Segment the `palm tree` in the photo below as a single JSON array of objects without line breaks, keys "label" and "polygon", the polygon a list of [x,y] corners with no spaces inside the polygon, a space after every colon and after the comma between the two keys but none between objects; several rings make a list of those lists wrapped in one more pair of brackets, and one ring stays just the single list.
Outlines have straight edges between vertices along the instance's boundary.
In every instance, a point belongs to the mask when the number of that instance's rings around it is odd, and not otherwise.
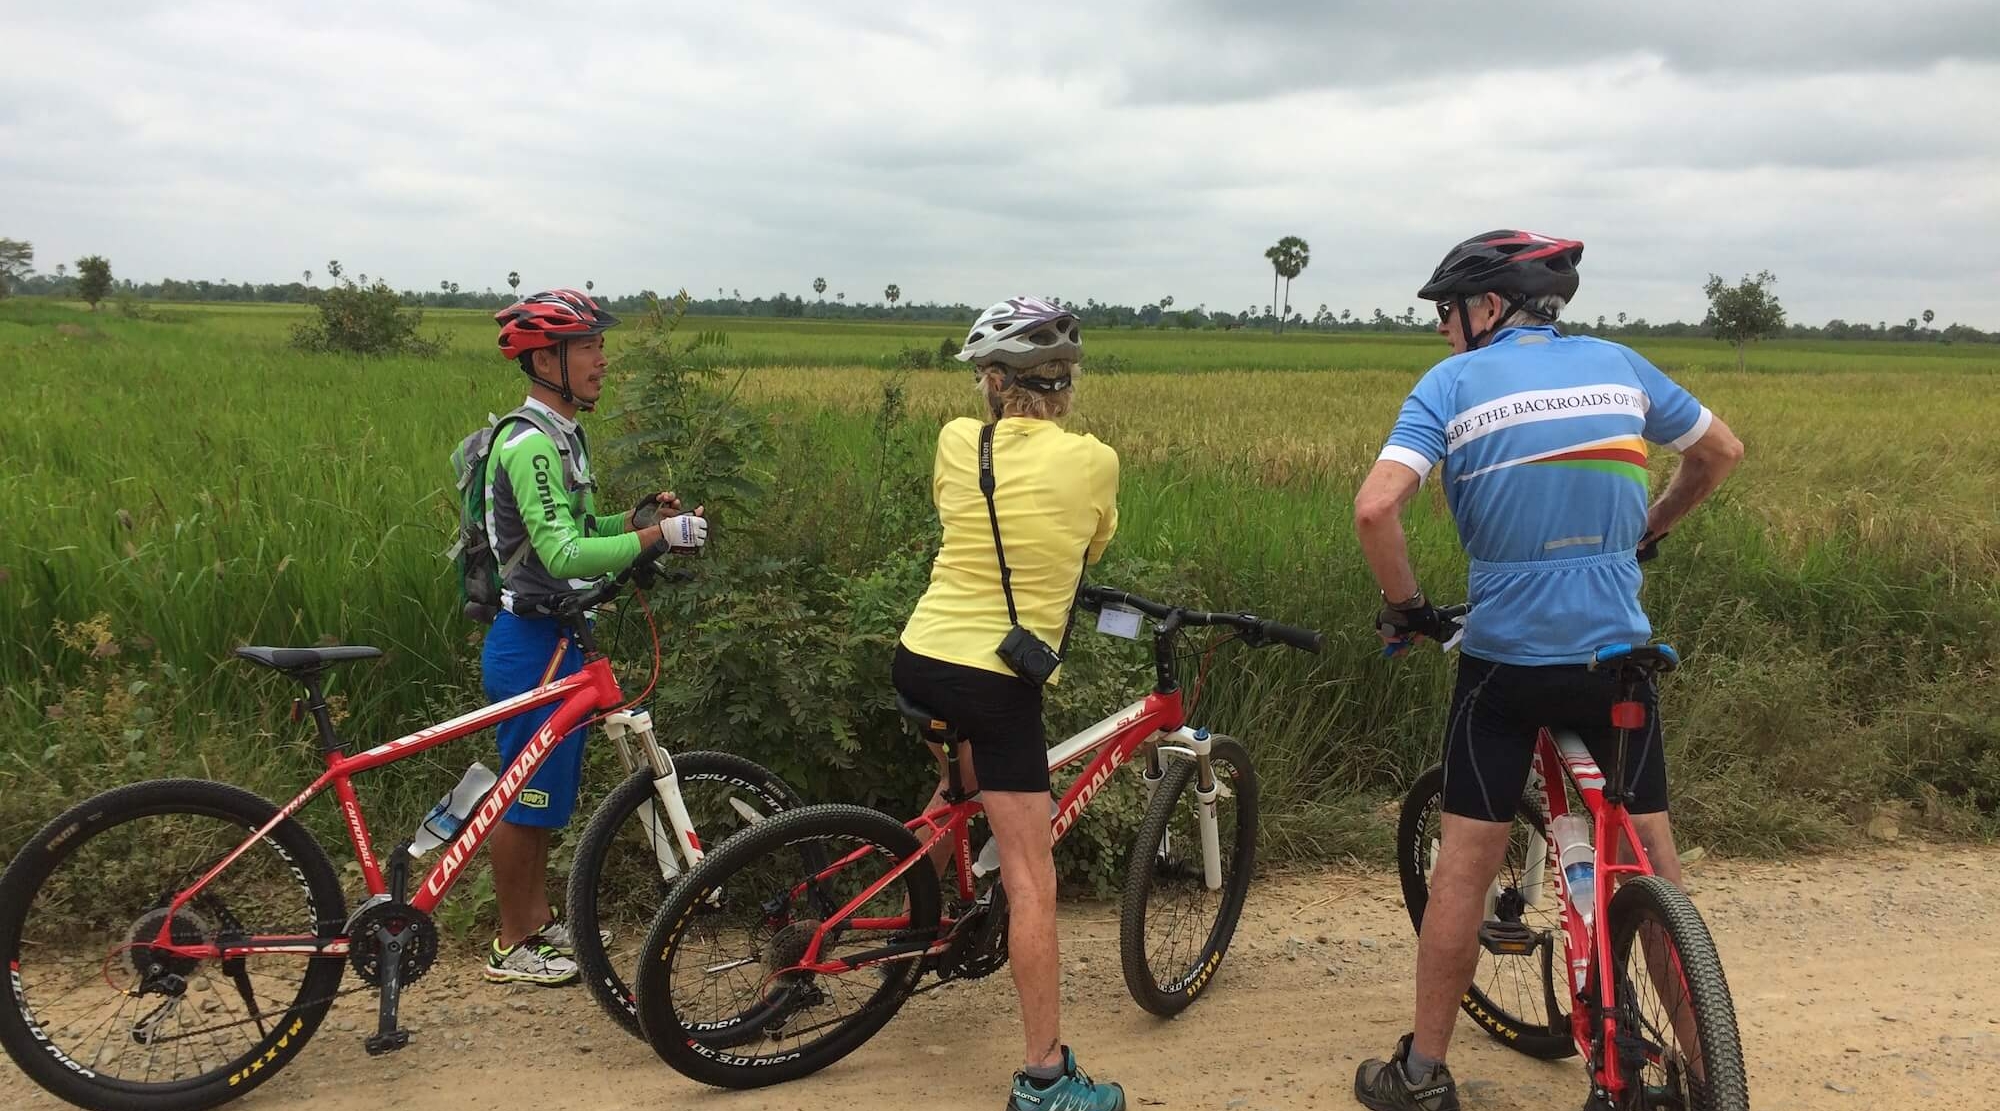
[{"label": "palm tree", "polygon": [[517,292],[521,279],[518,271],[510,271],[507,277],[507,283],[513,291]]},{"label": "palm tree", "polygon": [[339,260],[330,260],[327,264],[326,269],[331,278],[337,281],[340,277],[342,272],[342,268]]},{"label": "palm tree", "polygon": [[303,282],[306,286],[310,286],[312,281],[312,272],[310,269],[302,271]]},{"label": "palm tree", "polygon": [[453,295],[457,295],[460,290],[460,284],[452,281],[449,285],[449,292]]},{"label": "palm tree", "polygon": [[1935,319],[1935,314],[1933,310],[1929,309],[1925,309],[1922,313],[1921,318],[1926,328],[1929,328]]},{"label": "palm tree", "polygon": [[[1265,257],[1272,263],[1274,270],[1274,304],[1285,304],[1289,312],[1289,283],[1309,265],[1309,246],[1302,238],[1295,236],[1285,236],[1265,252]],[[1285,279],[1285,293],[1283,299],[1279,299],[1277,280],[1280,276]],[[1283,314],[1274,322],[1274,334],[1282,334],[1283,324]]]},{"label": "palm tree", "polygon": [[440,285],[440,291],[447,293],[449,292],[450,284],[448,281],[441,280]]},{"label": "palm tree", "polygon": [[824,299],[824,294],[827,287],[827,281],[822,277],[816,277],[812,284],[813,289],[822,302]]},{"label": "palm tree", "polygon": [[902,295],[899,287],[896,283],[892,283],[885,287],[884,296],[889,305],[893,307]]},{"label": "palm tree", "polygon": [[1624,312],[1620,312],[1616,314],[1616,319],[1621,328],[1627,323],[1627,314]]},{"label": "palm tree", "polygon": [[586,280],[585,286],[587,293],[594,292],[594,280]]},{"label": "palm tree", "polygon": [[845,295],[844,291],[836,292],[836,301],[840,303],[844,304]]}]

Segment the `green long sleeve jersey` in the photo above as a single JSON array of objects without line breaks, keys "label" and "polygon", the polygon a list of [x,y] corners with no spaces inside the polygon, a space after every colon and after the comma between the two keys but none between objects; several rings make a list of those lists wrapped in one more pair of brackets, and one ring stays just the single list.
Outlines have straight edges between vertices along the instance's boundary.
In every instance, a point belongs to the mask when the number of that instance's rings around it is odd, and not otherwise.
[{"label": "green long sleeve jersey", "polygon": [[[524,419],[507,423],[487,463],[487,531],[503,570],[502,603],[511,611],[518,596],[535,598],[566,594],[590,588],[603,576],[627,567],[640,555],[640,543],[625,514],[596,515],[586,442],[579,425],[539,405],[546,421],[560,432],[561,446]],[[565,450],[571,453],[572,466],[566,469],[561,456]]]}]

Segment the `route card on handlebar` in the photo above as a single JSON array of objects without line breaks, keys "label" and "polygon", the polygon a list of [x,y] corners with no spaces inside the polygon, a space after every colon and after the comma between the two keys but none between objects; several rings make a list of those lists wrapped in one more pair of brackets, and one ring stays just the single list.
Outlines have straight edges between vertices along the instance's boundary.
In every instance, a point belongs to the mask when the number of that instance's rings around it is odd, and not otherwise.
[{"label": "route card on handlebar", "polygon": [[1106,604],[1101,607],[1096,631],[1129,640],[1137,640],[1140,635],[1143,614],[1139,611],[1119,604]]}]

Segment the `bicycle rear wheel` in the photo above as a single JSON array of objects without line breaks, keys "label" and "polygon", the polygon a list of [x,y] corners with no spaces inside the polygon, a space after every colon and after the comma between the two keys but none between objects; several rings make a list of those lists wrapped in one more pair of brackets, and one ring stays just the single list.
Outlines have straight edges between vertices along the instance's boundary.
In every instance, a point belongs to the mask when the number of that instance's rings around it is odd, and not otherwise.
[{"label": "bicycle rear wheel", "polygon": [[[1546,820],[1524,799],[1510,831],[1508,850],[1489,899],[1488,925],[1527,939],[1532,948],[1523,956],[1481,952],[1478,971],[1461,1004],[1465,1013],[1500,1043],[1529,1056],[1550,1061],[1576,1054],[1566,1006],[1569,997],[1563,969],[1562,908],[1548,862]],[[1404,801],[1398,827],[1398,863],[1405,904],[1414,927],[1420,932],[1429,896],[1429,879],[1441,845],[1444,768],[1439,764],[1419,776]]]},{"label": "bicycle rear wheel", "polygon": [[1693,904],[1677,886],[1657,876],[1643,876],[1622,884],[1609,903],[1608,914],[1617,1006],[1614,1038],[1629,1086],[1620,1111],[1747,1111],[1749,1105],[1745,1067],[1733,1005],[1713,941]]},{"label": "bicycle rear wheel", "polygon": [[1210,983],[1231,942],[1254,871],[1258,810],[1258,781],[1246,749],[1234,739],[1217,736],[1210,750],[1218,791],[1216,802],[1221,885],[1213,891],[1206,887],[1195,759],[1169,758],[1163,779],[1158,783],[1130,853],[1121,901],[1121,958],[1127,989],[1143,1008],[1159,1016],[1174,1016],[1192,1003]]},{"label": "bicycle rear wheel", "polygon": [[[636,982],[640,1025],[656,1053],[677,1071],[700,1082],[724,1088],[757,1088],[809,1075],[841,1059],[862,1045],[893,1017],[923,974],[923,948],[938,935],[939,882],[915,835],[885,814],[849,805],[814,805],[785,812],[731,836],[672,889],[646,940]],[[864,961],[889,946],[912,946],[908,954],[834,975],[797,971],[816,935],[822,937],[819,960]],[[851,915],[834,922],[835,913],[879,883],[883,886]],[[907,860],[914,864],[891,879],[892,870]]]},{"label": "bicycle rear wheel", "polygon": [[[671,842],[672,828],[658,810],[651,770],[640,770],[615,788],[593,815],[580,840],[568,885],[568,915],[582,979],[604,1011],[635,1037],[641,1036],[636,998],[630,984],[640,961],[640,946],[672,883],[683,874],[685,858]],[[799,807],[799,797],[778,776],[748,759],[721,752],[692,752],[673,758],[682,799],[704,848],[718,845],[732,834],[778,812]],[[663,857],[677,870],[668,875],[661,866]]]},{"label": "bicycle rear wheel", "polygon": [[313,1036],[336,992],[346,959],[282,955],[205,962],[150,947],[164,924],[176,945],[210,944],[234,934],[339,937],[347,915],[339,883],[323,850],[295,820],[284,818],[179,911],[168,914],[171,901],[278,814],[274,804],[234,787],[204,781],[168,780],[124,786],[73,806],[32,837],[0,878],[0,957],[13,972],[0,991],[0,1041],[24,1073],[63,1100],[98,1111],[197,1111],[242,1095],[278,1073]]}]

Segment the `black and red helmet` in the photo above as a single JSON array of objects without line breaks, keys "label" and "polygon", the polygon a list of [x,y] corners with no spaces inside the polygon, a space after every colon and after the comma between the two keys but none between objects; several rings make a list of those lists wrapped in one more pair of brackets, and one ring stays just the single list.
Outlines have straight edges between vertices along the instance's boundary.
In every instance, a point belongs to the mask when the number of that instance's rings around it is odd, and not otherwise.
[{"label": "black and red helmet", "polygon": [[1583,242],[1516,230],[1496,230],[1476,236],[1452,247],[1417,296],[1430,301],[1449,301],[1495,292],[1513,303],[1552,295],[1572,299],[1580,283],[1576,267],[1583,255]]},{"label": "black and red helmet", "polygon": [[619,323],[618,319],[598,305],[591,297],[575,289],[559,288],[533,294],[496,313],[494,318],[501,326],[498,342],[502,355],[510,359],[517,359],[531,351],[551,347],[568,340],[601,334]]}]

